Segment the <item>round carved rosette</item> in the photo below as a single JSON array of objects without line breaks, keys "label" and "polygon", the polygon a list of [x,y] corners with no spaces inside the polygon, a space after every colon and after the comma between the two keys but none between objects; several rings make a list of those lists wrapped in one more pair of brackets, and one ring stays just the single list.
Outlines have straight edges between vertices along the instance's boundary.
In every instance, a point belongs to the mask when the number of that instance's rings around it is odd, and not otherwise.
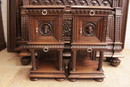
[{"label": "round carved rosette", "polygon": [[83,32],[85,36],[93,36],[95,33],[95,25],[92,23],[88,23],[84,25],[83,28]]},{"label": "round carved rosette", "polygon": [[52,25],[49,23],[42,23],[39,27],[39,31],[41,35],[46,36],[52,35]]}]

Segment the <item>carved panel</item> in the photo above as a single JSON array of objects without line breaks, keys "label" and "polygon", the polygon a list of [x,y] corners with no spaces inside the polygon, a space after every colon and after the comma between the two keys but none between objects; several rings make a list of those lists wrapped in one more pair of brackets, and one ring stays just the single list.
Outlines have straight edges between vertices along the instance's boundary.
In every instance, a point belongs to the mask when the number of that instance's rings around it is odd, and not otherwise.
[{"label": "carved panel", "polygon": [[72,32],[72,18],[65,18],[63,24],[63,36],[65,40],[68,39],[70,39]]},{"label": "carved panel", "polygon": [[78,16],[80,17],[75,17],[76,24],[74,24],[78,26],[74,26],[73,35],[73,39],[76,43],[76,41],[93,42],[98,41],[96,42],[100,41],[102,42],[106,41],[106,36],[107,22],[107,17],[108,16],[104,17],[97,16],[91,17],[92,16],[84,17]]},{"label": "carved panel", "polygon": [[109,15],[108,18],[107,22],[107,26],[106,39],[107,42],[112,42],[113,40],[114,28],[114,17],[113,19],[114,16],[113,15]]},{"label": "carved panel", "polygon": [[96,31],[96,28],[94,23],[84,23],[83,28],[83,34],[86,36],[94,36]]},{"label": "carved panel", "polygon": [[27,25],[26,20],[27,22],[27,16],[26,15],[22,15],[21,18],[22,24],[21,22],[22,27],[21,25],[22,32],[21,30],[22,36],[22,40],[28,40],[28,34],[27,36],[28,30],[27,29]]},{"label": "carved panel", "polygon": [[117,6],[118,2],[117,0],[25,0],[24,3],[24,5],[28,5],[26,4],[29,3],[29,5],[74,5],[89,6],[106,6],[111,7],[113,3],[113,6]]},{"label": "carved panel", "polygon": [[122,17],[118,16],[116,18],[116,23],[115,28],[116,26],[115,33],[115,38],[116,42],[119,42],[120,40],[120,24],[121,18]]}]

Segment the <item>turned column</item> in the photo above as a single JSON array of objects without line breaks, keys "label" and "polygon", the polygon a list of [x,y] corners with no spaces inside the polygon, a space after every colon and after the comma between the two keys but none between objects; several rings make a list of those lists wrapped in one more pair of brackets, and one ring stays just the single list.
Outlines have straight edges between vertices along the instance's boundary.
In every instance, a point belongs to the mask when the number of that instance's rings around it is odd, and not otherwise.
[{"label": "turned column", "polygon": [[32,63],[32,68],[33,70],[37,70],[36,64],[35,51],[34,49],[29,50],[31,51],[31,55]]},{"label": "turned column", "polygon": [[59,53],[59,66],[58,66],[60,71],[64,70],[63,69],[63,50],[60,50]]},{"label": "turned column", "polygon": [[76,71],[76,50],[73,50],[72,53],[72,71]]},{"label": "turned column", "polygon": [[98,65],[98,69],[96,70],[101,71],[102,70],[102,66],[103,62],[104,52],[102,51],[100,51],[100,56]]}]

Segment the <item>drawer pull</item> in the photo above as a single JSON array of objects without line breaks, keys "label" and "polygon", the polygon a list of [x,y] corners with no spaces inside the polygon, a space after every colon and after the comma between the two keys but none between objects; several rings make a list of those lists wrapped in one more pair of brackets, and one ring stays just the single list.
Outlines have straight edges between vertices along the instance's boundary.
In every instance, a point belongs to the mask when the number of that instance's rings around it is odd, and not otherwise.
[{"label": "drawer pull", "polygon": [[44,47],[43,51],[46,52],[50,51],[49,50],[49,48],[48,47]]},{"label": "drawer pull", "polygon": [[43,9],[45,10],[42,10],[42,15],[47,15],[48,14],[47,10]]},{"label": "drawer pull", "polygon": [[92,48],[88,48],[87,51],[87,52],[91,53],[89,52],[92,52]]},{"label": "drawer pull", "polygon": [[95,15],[95,11],[94,10],[90,10],[89,14],[90,16],[94,16]]}]

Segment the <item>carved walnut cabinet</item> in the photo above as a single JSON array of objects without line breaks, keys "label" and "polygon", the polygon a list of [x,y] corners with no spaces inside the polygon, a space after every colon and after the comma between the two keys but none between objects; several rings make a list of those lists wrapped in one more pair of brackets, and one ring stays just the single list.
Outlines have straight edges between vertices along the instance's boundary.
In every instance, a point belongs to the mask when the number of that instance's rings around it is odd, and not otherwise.
[{"label": "carved walnut cabinet", "polygon": [[[18,22],[17,29],[15,32],[17,32],[16,38],[16,42],[12,42],[18,44],[14,46],[15,50],[21,51],[20,56],[25,56],[21,60],[25,65],[28,60],[29,62],[29,56],[31,56],[32,62],[32,68],[29,76],[32,80],[36,80],[40,78],[54,78],[59,81],[61,81],[67,78],[71,81],[75,81],[80,78],[91,78],[97,81],[103,81],[104,75],[102,67],[103,58],[107,58],[107,62],[108,61],[114,66],[118,66],[121,61],[117,58],[121,58],[120,52],[123,48],[124,40],[124,35],[126,19],[128,4],[128,0],[122,1],[124,0],[22,0],[18,1],[16,0],[17,6],[15,10],[17,11],[17,16],[16,21],[21,20],[21,22]],[[69,60],[68,63],[64,63],[64,60]]]}]

